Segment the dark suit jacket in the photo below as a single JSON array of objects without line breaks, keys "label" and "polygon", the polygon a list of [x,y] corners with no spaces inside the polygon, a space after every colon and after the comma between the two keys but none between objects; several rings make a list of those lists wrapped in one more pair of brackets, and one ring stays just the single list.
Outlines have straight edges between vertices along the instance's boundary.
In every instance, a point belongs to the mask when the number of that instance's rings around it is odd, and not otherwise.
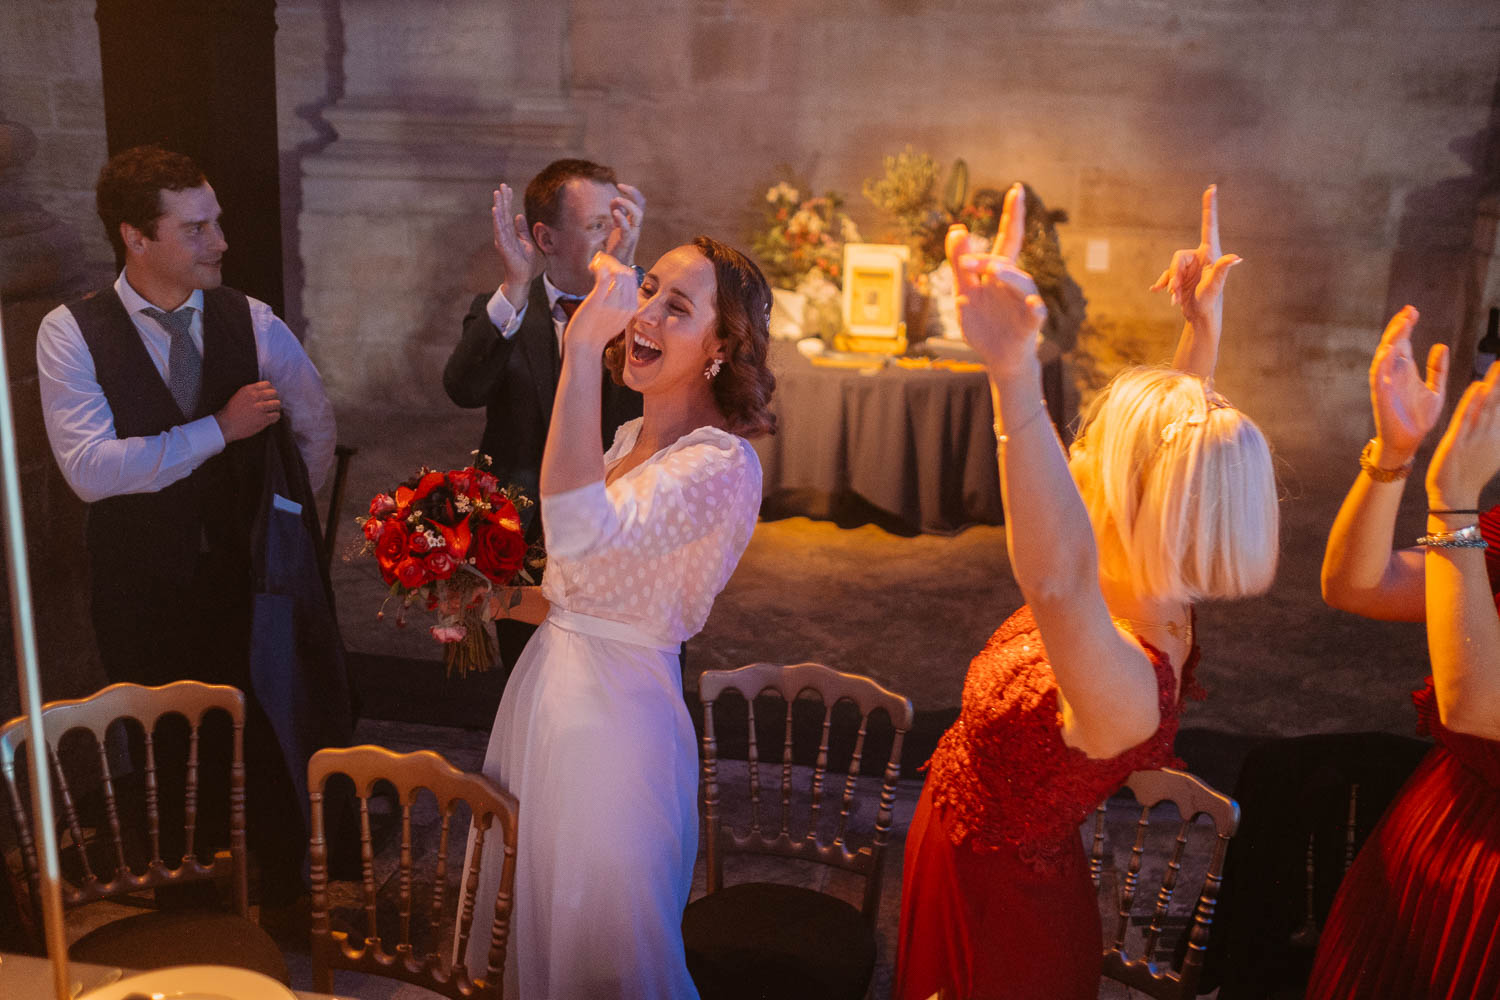
[{"label": "dark suit jacket", "polygon": [[[476,295],[464,320],[462,336],[446,364],[443,379],[445,391],[456,405],[468,408],[486,406],[487,419],[480,449],[493,460],[492,470],[502,484],[516,484],[533,500],[538,500],[540,467],[560,371],[557,340],[542,278],[538,277],[531,285],[526,313],[513,338],[502,338],[486,312],[491,293]],[[601,390],[603,399],[601,430],[605,449],[609,447],[619,426],[643,412],[640,394],[614,383],[606,372]],[[524,514],[530,538],[540,537],[540,519],[527,516],[538,508],[532,508]]]}]

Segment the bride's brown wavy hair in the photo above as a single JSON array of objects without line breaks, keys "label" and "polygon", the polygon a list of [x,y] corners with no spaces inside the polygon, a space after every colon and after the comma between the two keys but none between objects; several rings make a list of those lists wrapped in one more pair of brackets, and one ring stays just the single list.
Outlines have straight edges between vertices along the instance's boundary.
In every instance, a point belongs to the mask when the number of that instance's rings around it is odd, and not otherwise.
[{"label": "bride's brown wavy hair", "polygon": [[[726,419],[728,431],[748,438],[776,432],[776,416],[768,409],[776,381],[768,366],[771,289],[757,265],[738,250],[708,236],[698,236],[690,242],[715,268],[717,335],[724,346],[725,361],[711,385],[717,407]],[[604,356],[612,377],[617,384],[623,384],[625,353],[623,335],[609,343]]]}]

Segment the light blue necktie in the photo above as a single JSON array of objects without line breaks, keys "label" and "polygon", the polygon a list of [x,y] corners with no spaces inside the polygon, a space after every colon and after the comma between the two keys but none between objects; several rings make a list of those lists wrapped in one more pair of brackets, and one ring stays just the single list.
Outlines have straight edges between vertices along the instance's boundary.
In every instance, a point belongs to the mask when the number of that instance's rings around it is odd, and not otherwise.
[{"label": "light blue necktie", "polygon": [[201,388],[202,358],[190,334],[194,310],[192,306],[184,306],[170,313],[151,307],[141,310],[168,330],[170,338],[168,365],[168,388],[184,416],[190,419],[195,416]]}]

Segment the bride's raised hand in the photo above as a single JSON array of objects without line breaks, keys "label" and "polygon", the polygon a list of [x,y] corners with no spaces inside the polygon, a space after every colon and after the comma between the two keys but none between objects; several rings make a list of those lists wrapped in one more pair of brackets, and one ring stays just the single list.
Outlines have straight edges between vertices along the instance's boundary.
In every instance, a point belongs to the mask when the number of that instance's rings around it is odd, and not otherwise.
[{"label": "bride's raised hand", "polygon": [[1168,290],[1172,302],[1180,307],[1186,321],[1217,337],[1222,321],[1222,297],[1227,272],[1242,261],[1237,254],[1223,254],[1220,245],[1216,185],[1211,185],[1203,192],[1199,246],[1176,251],[1169,265],[1150,288],[1151,291]]},{"label": "bride's raised hand", "polygon": [[1048,312],[1030,275],[1015,264],[1025,230],[1025,211],[1022,185],[1016,183],[1006,193],[994,254],[979,253],[965,226],[951,226],[946,239],[946,251],[954,272],[957,314],[963,337],[984,359],[993,376],[1021,371],[1036,359],[1037,337]]},{"label": "bride's raised hand", "polygon": [[1415,363],[1411,343],[1411,334],[1419,318],[1419,312],[1408,304],[1395,314],[1388,323],[1373,357],[1369,373],[1370,390],[1379,454],[1373,457],[1380,467],[1395,468],[1409,460],[1442,413],[1449,359],[1446,345],[1434,344],[1428,354],[1425,379]]},{"label": "bride's raised hand", "polygon": [[564,334],[564,345],[568,348],[583,348],[596,355],[616,336],[620,334],[638,306],[638,281],[634,271],[608,254],[602,252],[595,255],[590,265],[594,278],[593,288],[580,304],[569,321]]}]

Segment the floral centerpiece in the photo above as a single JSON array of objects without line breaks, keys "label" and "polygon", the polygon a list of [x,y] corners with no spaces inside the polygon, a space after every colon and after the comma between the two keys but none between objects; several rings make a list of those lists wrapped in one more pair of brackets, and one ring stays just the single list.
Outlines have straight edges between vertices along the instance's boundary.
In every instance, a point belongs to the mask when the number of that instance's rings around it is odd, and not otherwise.
[{"label": "floral centerpiece", "polygon": [[751,234],[752,248],[771,286],[781,304],[792,298],[797,306],[789,308],[801,333],[830,337],[841,328],[841,275],[844,243],[861,240],[857,224],[843,211],[843,197],[833,191],[804,199],[799,189],[783,179],[766,191],[763,224]]},{"label": "floral centerpiece", "polygon": [[[443,645],[448,674],[487,670],[495,662],[495,640],[488,623],[497,600],[496,588],[516,588],[534,581],[531,571],[539,569],[546,558],[539,551],[528,551],[518,512],[532,503],[514,487],[501,487],[496,477],[483,468],[472,466],[444,472],[422,468],[417,475],[371,500],[368,516],[360,518],[365,538],[364,552],[373,554],[392,598],[400,598],[397,625],[404,625],[406,610],[417,602],[439,618],[429,631]],[[516,589],[499,601],[517,604],[520,592]],[[488,458],[480,455],[480,465],[488,465]]]},{"label": "floral centerpiece", "polygon": [[[952,280],[945,262],[945,237],[950,224],[962,223],[975,235],[991,241],[997,235],[1006,189],[985,187],[970,191],[968,166],[963,159],[956,159],[945,176],[933,158],[909,147],[902,153],[884,158],[882,176],[865,180],[862,193],[893,221],[897,236],[912,250],[912,282],[917,295],[909,297],[917,308],[932,306],[932,298],[944,298],[933,314],[908,318],[908,327],[924,333],[939,316],[951,317]],[[1026,230],[1017,264],[1032,275],[1049,310],[1043,335],[1063,350],[1071,349],[1084,316],[1085,299],[1063,262],[1056,226],[1069,220],[1066,210],[1048,210],[1031,185],[1025,185]]]}]

